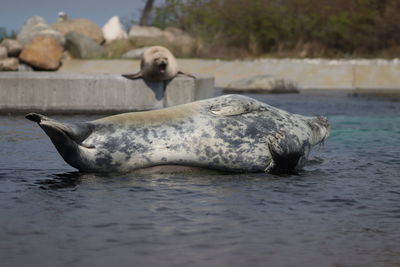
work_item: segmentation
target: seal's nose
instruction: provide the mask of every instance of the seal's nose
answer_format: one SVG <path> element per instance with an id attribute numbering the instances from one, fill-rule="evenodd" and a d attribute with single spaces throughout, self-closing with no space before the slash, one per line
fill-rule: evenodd
<path id="1" fill-rule="evenodd" d="M 327 118 L 320 116 L 318 116 L 317 118 L 317 122 L 325 129 L 326 132 L 325 137 L 326 139 L 330 134 L 331 127 L 329 122 Z"/>
<path id="2" fill-rule="evenodd" d="M 307 120 L 307 124 L 310 126 L 312 134 L 312 139 L 311 144 L 314 145 L 318 144 L 324 141 L 330 134 L 330 124 L 327 118 L 320 116 L 316 117 L 314 117 Z"/>

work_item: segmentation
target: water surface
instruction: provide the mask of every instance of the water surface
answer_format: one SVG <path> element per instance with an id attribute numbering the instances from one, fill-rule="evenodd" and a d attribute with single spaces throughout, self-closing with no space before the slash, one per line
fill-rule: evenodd
<path id="1" fill-rule="evenodd" d="M 0 116 L 0 230 L 0 250 L 1 266 L 396 266 L 400 266 L 400 102 L 352 97 L 341 94 L 303 94 L 298 95 L 254 95 L 260 100 L 295 113 L 327 116 L 332 124 L 332 133 L 324 145 L 314 150 L 309 163 L 299 175 L 278 176 L 263 174 L 215 175 L 112 175 L 82 174 L 65 164 L 42 130 L 36 125 L 20 116 Z M 92 120 L 100 116 L 54 116 L 58 119 L 70 121 Z"/>

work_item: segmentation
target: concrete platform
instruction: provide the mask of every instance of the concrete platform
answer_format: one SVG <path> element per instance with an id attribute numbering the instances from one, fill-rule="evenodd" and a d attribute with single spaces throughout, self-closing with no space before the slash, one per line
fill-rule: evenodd
<path id="1" fill-rule="evenodd" d="M 68 114 L 73 113 L 109 113 L 146 110 L 156 109 L 190 102 L 214 96 L 214 77 L 196 75 L 198 79 L 183 76 L 179 76 L 169 82 L 146 82 L 142 79 L 132 80 L 127 79 L 118 74 L 80 73 L 29 72 L 0 72 L 0 113 L 17 113 L 36 112 Z"/>
<path id="2" fill-rule="evenodd" d="M 297 82 L 298 85 L 301 90 L 311 90 L 315 89 L 326 90 L 372 90 L 376 91 L 387 90 L 400 90 L 400 59 L 389 60 L 379 59 L 353 59 L 349 60 L 341 59 L 337 60 L 321 59 L 270 59 L 236 60 L 232 61 L 220 60 L 190 59 L 178 59 L 179 66 L 182 71 L 191 73 L 197 73 L 215 77 L 215 83 L 216 87 L 226 88 L 231 82 L 260 75 L 269 75 Z M 133 73 L 139 70 L 140 63 L 136 60 L 81 60 L 76 59 L 65 61 L 59 71 L 62 72 L 85 72 L 98 73 L 102 72 L 109 73 L 115 72 L 126 73 Z"/>

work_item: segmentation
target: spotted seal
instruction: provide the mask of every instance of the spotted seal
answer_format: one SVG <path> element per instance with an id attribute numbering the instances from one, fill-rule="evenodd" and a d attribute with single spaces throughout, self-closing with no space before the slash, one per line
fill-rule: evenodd
<path id="1" fill-rule="evenodd" d="M 123 113 L 88 122 L 69 124 L 56 121 L 42 115 L 33 113 L 26 115 L 27 119 L 37 122 L 50 138 L 58 151 L 67 163 L 81 171 L 94 172 L 127 172 L 160 165 L 170 165 L 191 166 L 233 172 L 263 172 L 278 173 L 295 171 L 305 164 L 311 147 L 324 141 L 330 133 L 329 121 L 322 117 L 307 117 L 287 112 L 245 96 L 235 95 L 225 95 L 218 97 L 153 111 Z"/>
<path id="2" fill-rule="evenodd" d="M 173 54 L 166 48 L 161 46 L 153 46 L 146 49 L 143 54 L 141 58 L 140 71 L 134 74 L 123 74 L 122 76 L 129 79 L 135 79 L 142 78 L 148 81 L 162 81 L 171 80 L 179 74 L 181 74 L 195 78 L 193 75 L 183 72 L 179 70 L 177 61 Z"/>

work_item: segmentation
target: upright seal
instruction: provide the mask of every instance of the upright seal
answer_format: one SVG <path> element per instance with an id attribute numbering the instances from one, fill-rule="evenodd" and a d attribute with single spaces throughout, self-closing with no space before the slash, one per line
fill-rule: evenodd
<path id="1" fill-rule="evenodd" d="M 322 117 L 306 117 L 284 111 L 248 97 L 236 95 L 226 95 L 219 97 L 153 111 L 124 113 L 88 122 L 71 124 L 61 123 L 39 114 L 31 113 L 25 117 L 31 120 L 37 122 L 50 138 L 58 151 L 67 163 L 81 171 L 94 172 L 128 172 L 161 165 L 191 166 L 233 172 L 257 172 L 286 173 L 295 171 L 304 165 L 308 157 L 311 147 L 324 141 L 330 133 L 329 121 Z"/>
<path id="2" fill-rule="evenodd" d="M 179 70 L 177 61 L 173 54 L 165 47 L 157 46 L 152 46 L 145 50 L 142 56 L 140 66 L 140 72 L 133 74 L 123 74 L 123 76 L 129 79 L 135 79 L 142 78 L 149 81 L 160 81 L 171 80 L 179 74 L 187 75 L 195 79 L 195 76 L 183 72 Z"/>

